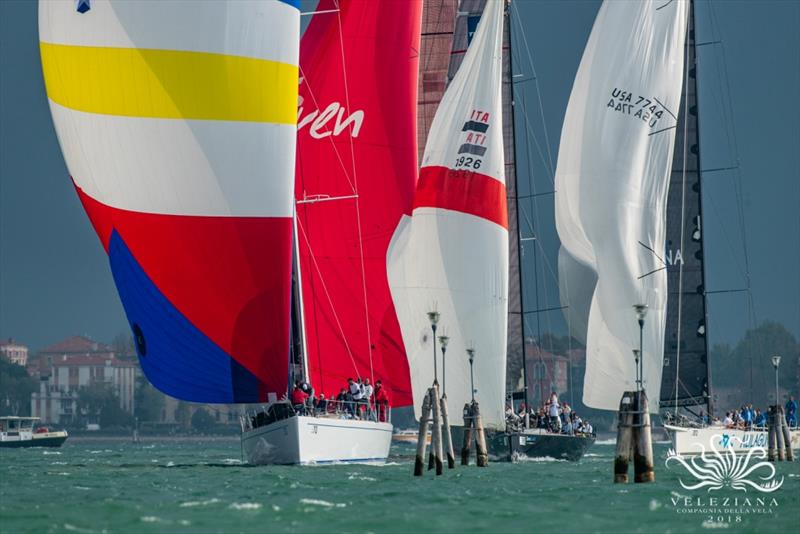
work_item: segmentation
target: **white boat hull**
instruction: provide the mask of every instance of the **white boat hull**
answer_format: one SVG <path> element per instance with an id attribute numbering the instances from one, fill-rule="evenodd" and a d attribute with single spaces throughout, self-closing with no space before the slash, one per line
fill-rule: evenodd
<path id="1" fill-rule="evenodd" d="M 295 416 L 260 427 L 242 432 L 242 450 L 247 462 L 256 465 L 275 464 L 279 465 L 349 463 L 384 463 L 388 457 L 393 428 L 392 424 L 371 421 L 322 417 Z"/>
<path id="2" fill-rule="evenodd" d="M 698 455 L 704 450 L 708 452 L 713 447 L 719 451 L 730 447 L 738 454 L 745 454 L 755 447 L 769 448 L 768 433 L 765 429 L 755 430 L 728 429 L 722 426 L 712 426 L 700 428 L 682 427 L 670 425 L 664 425 L 672 442 L 672 446 L 676 453 L 685 456 Z M 791 442 L 791 449 L 800 449 L 800 429 L 795 428 L 790 430 Z"/>

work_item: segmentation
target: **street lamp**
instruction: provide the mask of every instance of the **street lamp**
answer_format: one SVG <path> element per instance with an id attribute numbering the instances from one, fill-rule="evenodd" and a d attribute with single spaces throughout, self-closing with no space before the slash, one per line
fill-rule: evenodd
<path id="1" fill-rule="evenodd" d="M 779 367 L 781 356 L 775 355 L 771 358 L 773 366 L 775 370 L 775 376 L 776 398 L 775 396 L 776 404 L 776 414 L 780 406 L 779 397 Z"/>
<path id="2" fill-rule="evenodd" d="M 442 356 L 443 360 L 443 381 L 442 396 L 446 398 L 446 365 L 445 360 L 446 350 L 449 339 L 449 337 L 445 335 L 442 335 L 438 338 L 441 345 Z"/>
<path id="3" fill-rule="evenodd" d="M 637 385 L 637 391 L 642 389 L 641 379 L 639 374 L 639 370 L 640 358 L 641 354 L 639 349 L 633 349 L 632 351 L 635 359 L 636 375 L 636 379 L 635 381 Z"/>
<path id="4" fill-rule="evenodd" d="M 637 364 L 639 379 L 639 389 L 643 391 L 643 333 L 644 323 L 648 307 L 646 304 L 635 304 L 633 307 L 635 311 L 640 329 L 640 337 L 639 356 Z"/>
<path id="5" fill-rule="evenodd" d="M 470 348 L 466 350 L 469 358 L 470 370 L 471 396 L 473 405 L 475 401 L 474 396 L 474 390 L 473 367 L 475 352 L 475 348 Z"/>
<path id="6" fill-rule="evenodd" d="M 433 350 L 434 372 L 434 384 L 438 384 L 437 358 L 436 351 L 436 334 L 437 326 L 440 316 L 439 312 L 434 310 L 426 313 L 430 322 L 433 334 Z"/>

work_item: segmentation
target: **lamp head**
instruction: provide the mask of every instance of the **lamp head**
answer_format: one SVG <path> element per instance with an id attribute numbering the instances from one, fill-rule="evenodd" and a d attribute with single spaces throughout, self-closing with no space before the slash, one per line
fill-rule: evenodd
<path id="1" fill-rule="evenodd" d="M 468 355 L 470 364 L 471 364 L 474 362 L 475 350 L 474 348 L 468 348 L 466 351 Z"/>
<path id="2" fill-rule="evenodd" d="M 779 366 L 781 360 L 781 356 L 776 355 L 771 358 L 773 366 L 777 369 Z"/>
<path id="3" fill-rule="evenodd" d="M 449 337 L 445 335 L 442 335 L 438 337 L 440 343 L 443 350 L 447 347 L 449 341 Z"/>
<path id="4" fill-rule="evenodd" d="M 638 349 L 633 349 L 632 351 L 635 359 L 638 363 L 640 356 L 640 350 Z"/>
<path id="5" fill-rule="evenodd" d="M 638 321 L 643 321 L 647 313 L 648 306 L 645 304 L 635 304 L 633 307 L 637 316 Z"/>
<path id="6" fill-rule="evenodd" d="M 439 312 L 437 311 L 431 311 L 427 313 L 428 318 L 432 326 L 434 326 L 438 323 L 440 316 Z"/>

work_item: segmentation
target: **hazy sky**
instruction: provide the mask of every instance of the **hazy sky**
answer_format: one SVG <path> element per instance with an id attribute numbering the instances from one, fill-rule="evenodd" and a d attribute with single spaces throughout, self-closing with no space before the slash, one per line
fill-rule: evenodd
<path id="1" fill-rule="evenodd" d="M 45 95 L 38 52 L 36 2 L 0 0 L 0 337 L 13 337 L 37 349 L 75 333 L 107 341 L 128 328 L 113 282 L 106 256 L 75 194 L 58 146 Z M 779 320 L 800 338 L 800 100 L 800 2 L 792 0 L 726 1 L 698 2 L 698 41 L 712 43 L 700 48 L 699 64 L 701 149 L 704 169 L 739 166 L 753 296 L 758 320 Z M 548 147 L 555 162 L 564 112 L 581 55 L 600 2 L 595 0 L 514 0 L 537 72 L 544 119 L 542 123 L 534 82 L 521 83 L 518 112 L 523 104 L 546 161 Z M 708 288 L 712 290 L 744 288 L 744 261 L 735 192 L 736 172 L 722 172 L 704 175 Z M 710 340 L 736 342 L 748 325 L 743 294 L 710 297 Z M 545 197 L 535 205 L 540 238 L 549 258 L 556 248 L 551 198 Z M 551 177 L 533 144 L 529 177 L 539 193 L 552 189 Z M 539 307 L 558 306 L 555 281 L 541 263 Z M 530 65 L 520 39 L 515 51 L 520 80 L 531 77 Z M 559 314 L 550 314 L 542 325 L 558 330 L 564 328 Z M 521 175 L 521 190 L 529 190 L 528 179 Z M 732 152 L 728 139 L 736 139 L 738 150 Z M 533 304 L 532 291 L 525 296 L 530 308 Z M 518 130 L 526 122 L 518 116 Z"/>

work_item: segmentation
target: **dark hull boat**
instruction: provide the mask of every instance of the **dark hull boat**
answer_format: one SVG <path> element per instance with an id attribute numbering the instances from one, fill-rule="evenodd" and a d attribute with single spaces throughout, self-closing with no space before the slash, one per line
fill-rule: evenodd
<path id="1" fill-rule="evenodd" d="M 584 454 L 595 442 L 595 437 L 591 435 L 572 435 L 551 433 L 540 429 L 529 429 L 524 431 L 490 433 L 487 445 L 491 456 L 500 460 L 513 461 L 523 458 L 551 458 L 572 461 L 579 461 Z"/>

